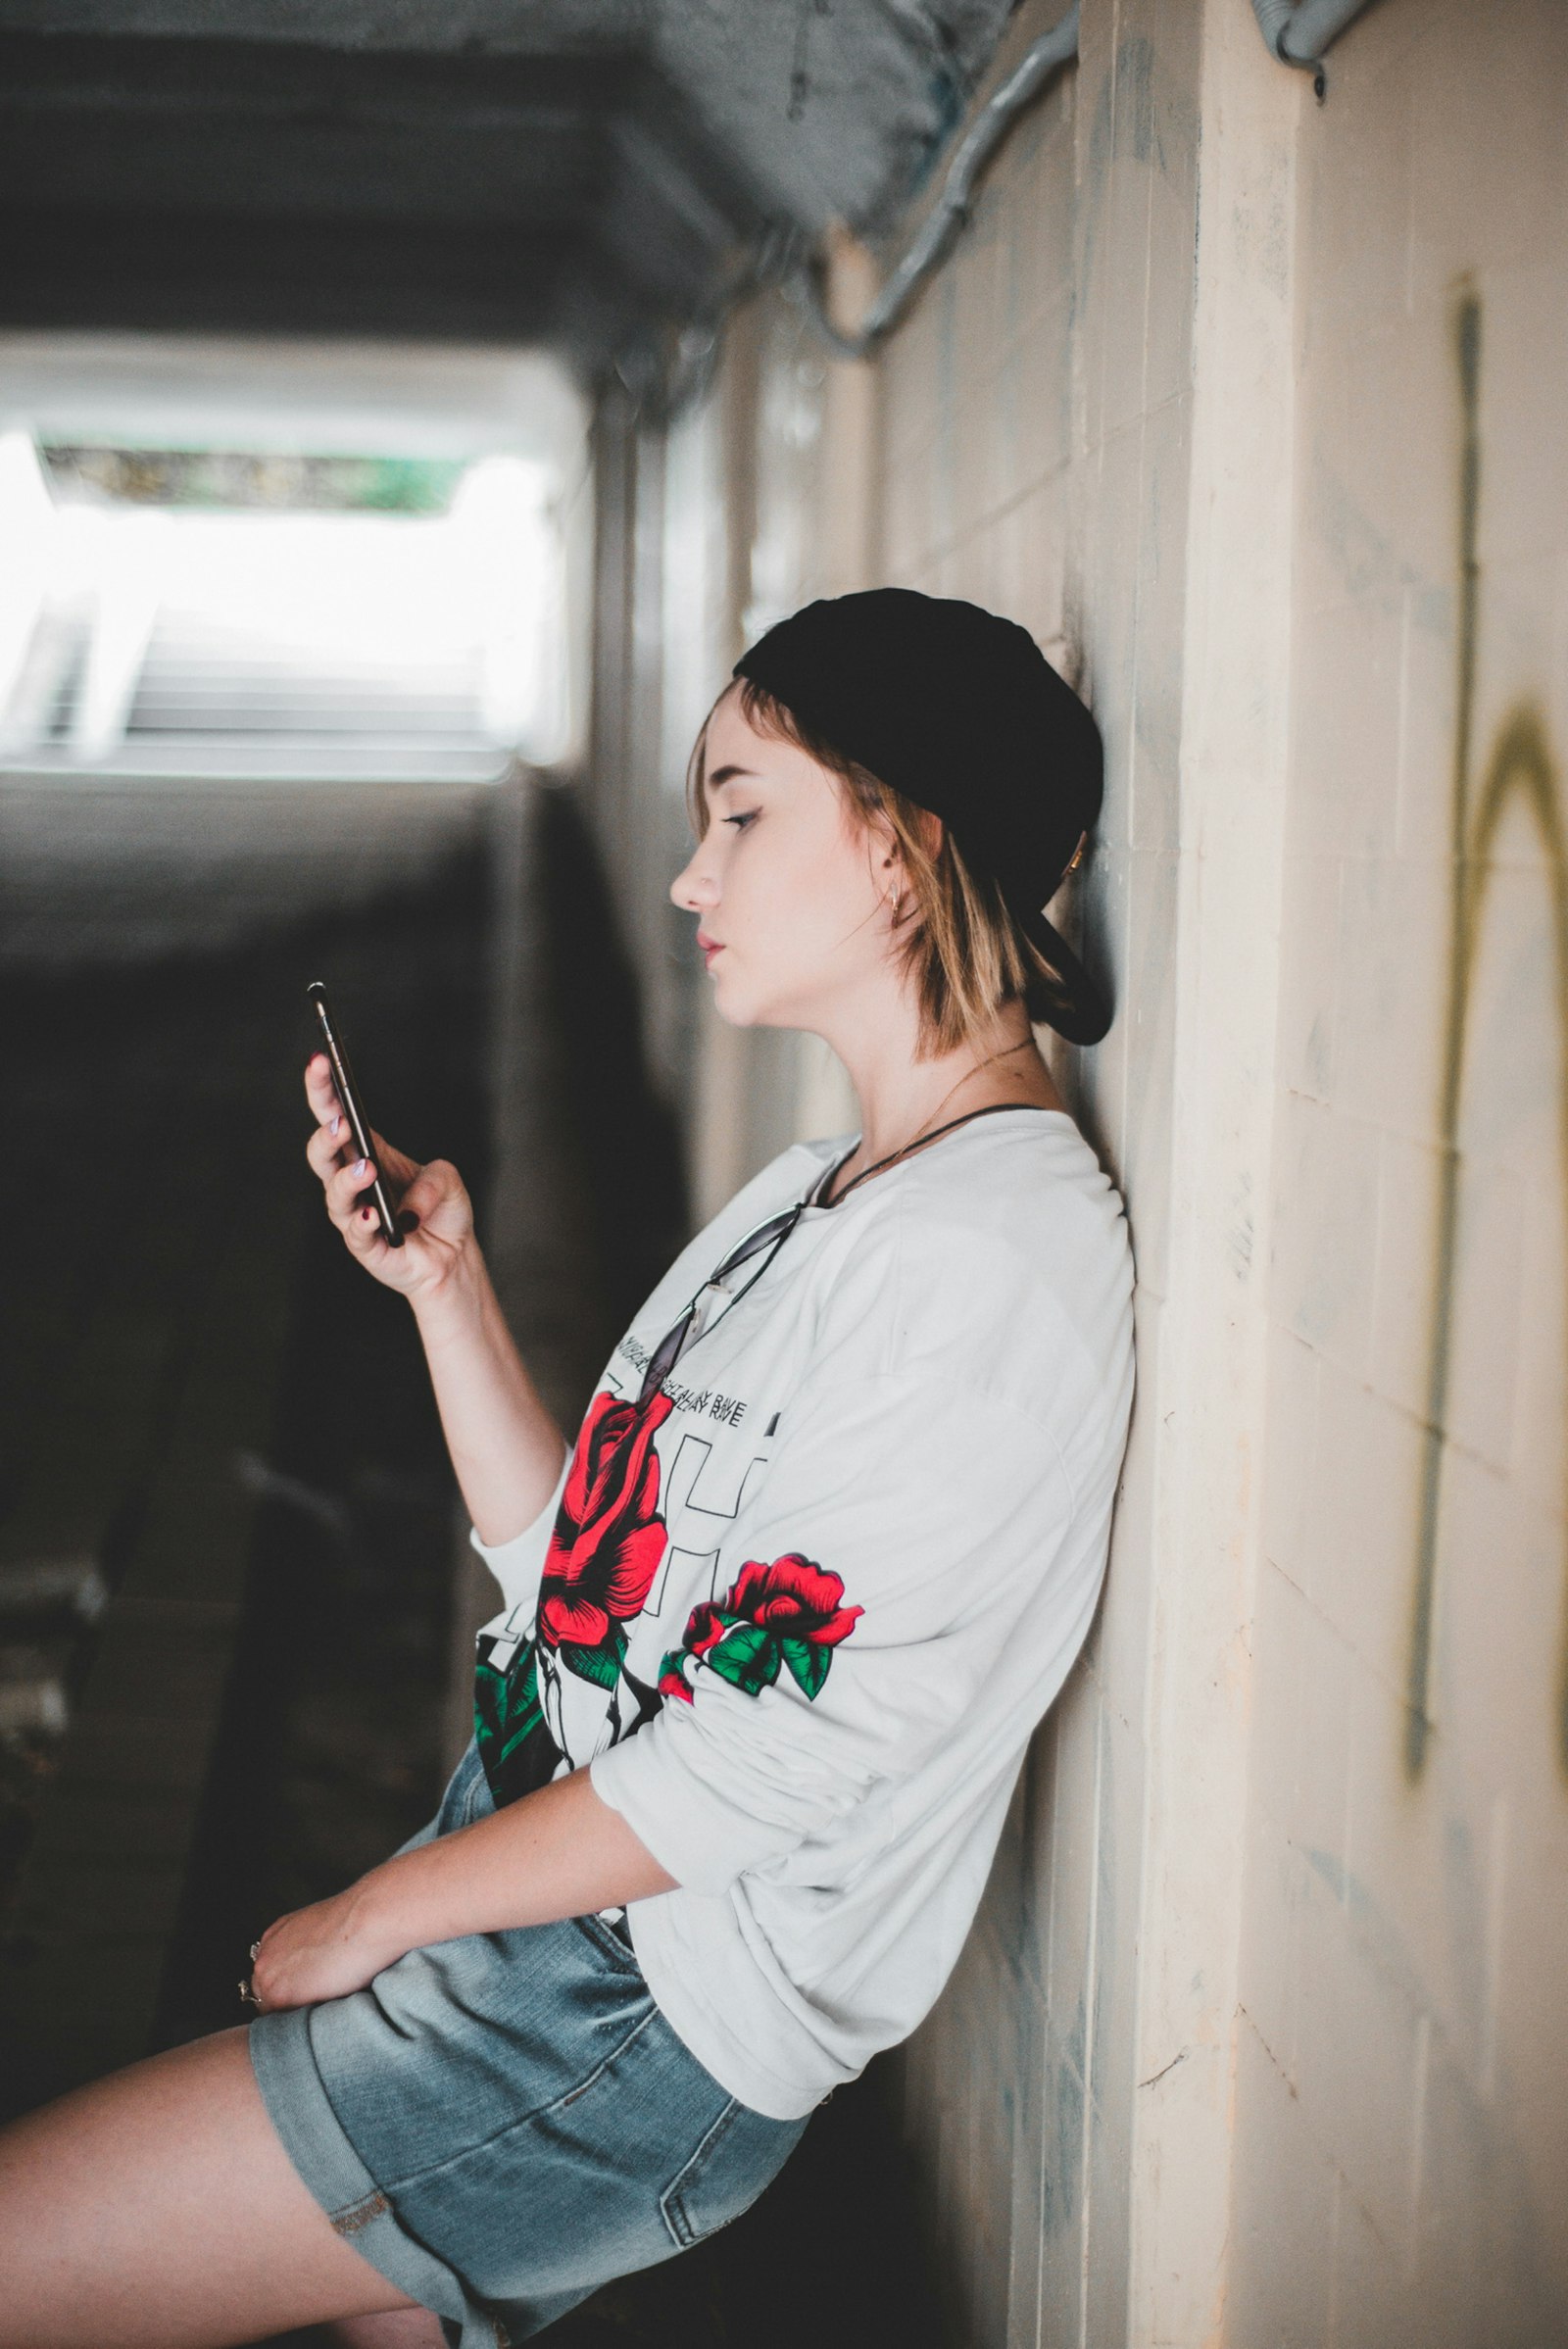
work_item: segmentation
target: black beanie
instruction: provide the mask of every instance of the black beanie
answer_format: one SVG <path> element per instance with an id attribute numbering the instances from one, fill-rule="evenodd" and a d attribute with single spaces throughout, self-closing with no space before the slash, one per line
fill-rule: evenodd
<path id="1" fill-rule="evenodd" d="M 1106 1033 L 1110 1015 L 1102 995 L 1043 910 L 1062 881 L 1081 835 L 1093 828 L 1102 804 L 1103 763 L 1100 731 L 1091 713 L 1020 626 L 963 601 L 932 598 L 908 589 L 881 588 L 813 602 L 772 628 L 736 662 L 734 673 L 772 694 L 808 731 L 946 823 L 971 870 L 994 879 L 1021 931 L 1037 946 L 1059 980 L 1029 989 L 1027 1010 L 1077 1044 L 1094 1045 Z"/>

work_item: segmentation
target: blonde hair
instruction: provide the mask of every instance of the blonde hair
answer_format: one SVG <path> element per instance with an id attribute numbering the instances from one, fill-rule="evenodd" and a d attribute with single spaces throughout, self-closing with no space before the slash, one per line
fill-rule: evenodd
<path id="1" fill-rule="evenodd" d="M 899 949 L 903 968 L 914 983 L 920 1017 L 920 1058 L 937 1057 L 984 1031 L 1003 1004 L 1021 998 L 1035 1018 L 1063 992 L 1053 967 L 1020 928 L 994 878 L 973 871 L 943 822 L 935 851 L 927 843 L 931 819 L 917 804 L 817 736 L 766 689 L 745 677 L 739 681 L 741 711 L 758 733 L 790 743 L 834 776 L 864 831 L 883 824 L 896 842 L 906 884 L 895 925 L 905 933 Z M 706 749 L 710 710 L 696 739 L 687 769 L 686 796 L 692 826 L 700 839 L 710 823 L 706 793 Z"/>

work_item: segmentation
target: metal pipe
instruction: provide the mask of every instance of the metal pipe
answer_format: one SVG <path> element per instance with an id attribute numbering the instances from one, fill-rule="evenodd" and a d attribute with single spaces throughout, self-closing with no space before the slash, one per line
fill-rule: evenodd
<path id="1" fill-rule="evenodd" d="M 1331 44 L 1369 4 L 1371 0 L 1252 0 L 1254 14 L 1267 46 L 1280 62 L 1313 73 L 1316 97 L 1321 101 L 1327 88 L 1323 56 Z"/>
<path id="2" fill-rule="evenodd" d="M 1058 24 L 1036 41 L 981 110 L 956 151 L 940 196 L 906 252 L 869 306 L 858 331 L 847 335 L 827 318 L 818 267 L 808 267 L 803 279 L 808 312 L 818 331 L 841 358 L 863 359 L 898 322 L 966 217 L 977 177 L 1018 114 L 1036 96 L 1050 74 L 1078 55 L 1079 8 L 1076 0 Z"/>

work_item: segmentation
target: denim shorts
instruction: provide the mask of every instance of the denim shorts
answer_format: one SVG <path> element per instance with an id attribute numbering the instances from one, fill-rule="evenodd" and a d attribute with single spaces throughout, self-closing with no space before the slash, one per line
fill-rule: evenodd
<path id="1" fill-rule="evenodd" d="M 596 1914 L 556 1923 L 464 1937 L 410 1952 L 349 1997 L 256 2017 L 248 2040 L 263 2099 L 297 2172 L 336 2227 L 393 2284 L 439 2317 L 453 2349 L 500 2349 L 536 2333 L 608 2281 L 689 2248 L 748 2208 L 780 2170 L 808 2124 L 764 2117 L 726 2092 L 674 2033 L 651 1995 L 629 1941 Z M 404 1849 L 412 1848 L 493 1809 L 476 1749 L 470 1742 L 434 1818 Z"/>

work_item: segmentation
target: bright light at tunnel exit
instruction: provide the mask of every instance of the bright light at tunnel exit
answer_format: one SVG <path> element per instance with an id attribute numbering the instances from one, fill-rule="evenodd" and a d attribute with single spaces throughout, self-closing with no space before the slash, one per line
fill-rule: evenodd
<path id="1" fill-rule="evenodd" d="M 496 750 L 498 773 L 510 752 L 543 764 L 560 755 L 565 727 L 563 557 L 548 466 L 511 454 L 486 455 L 466 466 L 447 513 L 432 515 L 361 512 L 212 511 L 115 503 L 57 503 L 51 498 L 30 436 L 16 430 L 0 437 L 0 542 L 11 550 L 0 594 L 0 756 L 14 765 L 40 748 L 40 710 L 60 732 L 59 696 L 35 695 L 32 714 L 17 705 L 42 631 L 72 624 L 85 643 L 62 747 L 74 766 L 112 765 L 130 719 L 149 648 L 158 629 L 317 681 L 381 675 L 398 687 L 422 676 L 463 679 L 474 730 Z"/>

